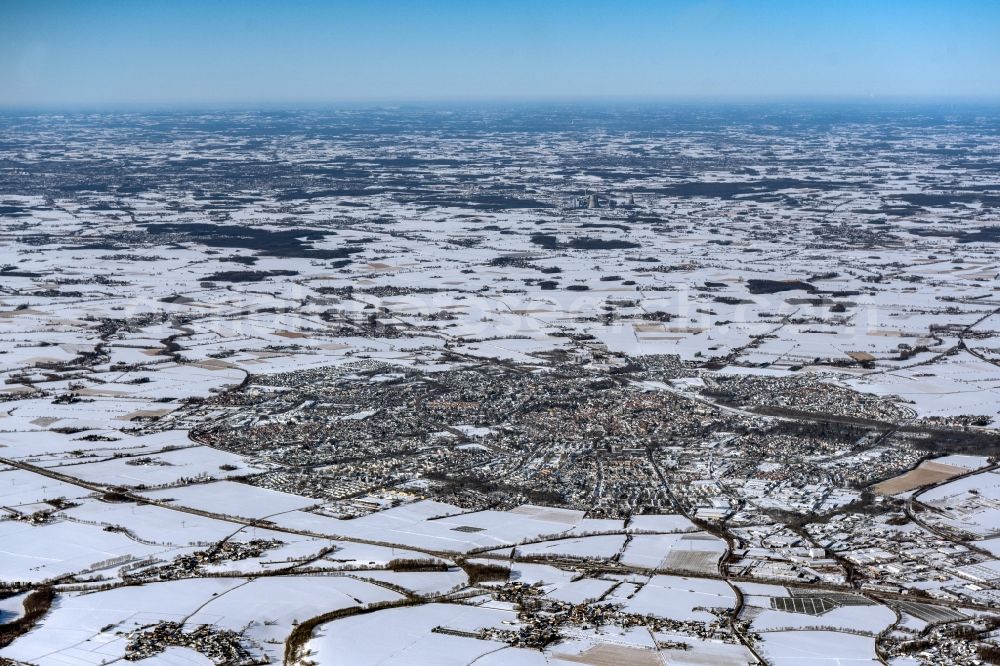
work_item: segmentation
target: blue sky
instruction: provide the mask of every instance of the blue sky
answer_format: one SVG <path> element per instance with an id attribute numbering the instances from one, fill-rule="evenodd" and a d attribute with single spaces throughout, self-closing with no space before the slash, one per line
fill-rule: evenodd
<path id="1" fill-rule="evenodd" d="M 702 0 L 536 1 L 437 0 L 297 1 L 81 0 L 0 0 L 0 106 L 215 105 L 458 100 L 634 98 L 893 97 L 1000 98 L 1000 0 L 865 0 Z"/>

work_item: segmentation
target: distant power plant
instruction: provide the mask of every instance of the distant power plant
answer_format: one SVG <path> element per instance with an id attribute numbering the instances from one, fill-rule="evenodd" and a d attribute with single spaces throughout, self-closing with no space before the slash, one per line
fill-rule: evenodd
<path id="1" fill-rule="evenodd" d="M 573 201 L 573 207 L 577 208 L 596 209 L 606 207 L 610 209 L 614 209 L 620 206 L 618 200 L 609 195 L 605 195 L 596 193 L 586 193 L 581 197 L 576 197 Z M 624 207 L 635 207 L 634 195 L 630 194 Z"/>

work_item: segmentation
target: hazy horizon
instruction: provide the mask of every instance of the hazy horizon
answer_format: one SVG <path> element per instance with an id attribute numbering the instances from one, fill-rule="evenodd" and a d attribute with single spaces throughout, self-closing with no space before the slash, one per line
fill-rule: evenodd
<path id="1" fill-rule="evenodd" d="M 45 114 L 131 113 L 331 113 L 351 111 L 432 111 L 449 112 L 500 110 L 521 111 L 530 109 L 616 111 L 651 109 L 731 109 L 760 110 L 780 108 L 793 109 L 863 110 L 911 112 L 918 109 L 968 111 L 979 109 L 994 110 L 1000 108 L 1000 95 L 976 97 L 895 96 L 891 97 L 803 97 L 783 96 L 761 97 L 720 96 L 680 97 L 528 98 L 524 97 L 496 98 L 331 100 L 317 101 L 281 101 L 259 100 L 203 102 L 132 102 L 32 104 L 0 106 L 0 115 Z"/>

